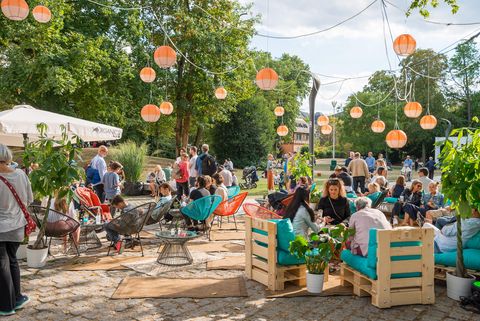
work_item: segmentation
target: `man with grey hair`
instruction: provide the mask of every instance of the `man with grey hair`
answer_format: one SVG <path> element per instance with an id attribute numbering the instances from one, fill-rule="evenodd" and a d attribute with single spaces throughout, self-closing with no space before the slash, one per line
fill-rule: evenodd
<path id="1" fill-rule="evenodd" d="M 371 200 L 366 197 L 360 197 L 355 200 L 355 206 L 357 210 L 350 218 L 349 227 L 355 229 L 355 234 L 347 246 L 353 254 L 364 256 L 367 256 L 368 252 L 369 234 L 370 229 L 374 228 L 379 229 L 392 229 L 392 227 L 382 212 L 376 209 L 371 208 Z"/>

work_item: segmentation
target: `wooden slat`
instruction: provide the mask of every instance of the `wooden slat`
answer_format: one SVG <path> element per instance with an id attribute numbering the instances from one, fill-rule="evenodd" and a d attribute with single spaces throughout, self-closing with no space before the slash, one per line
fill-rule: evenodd
<path id="1" fill-rule="evenodd" d="M 422 297 L 421 302 L 424 304 L 432 304 L 435 302 L 434 281 L 435 268 L 434 257 L 434 228 L 422 228 L 423 235 L 422 258 Z"/>
<path id="2" fill-rule="evenodd" d="M 420 246 L 407 246 L 405 247 L 394 247 L 390 248 L 390 255 L 392 256 L 396 256 L 415 255 L 421 255 L 422 253 L 422 247 Z"/>
<path id="3" fill-rule="evenodd" d="M 407 278 L 395 279 L 391 279 L 390 283 L 392 289 L 401 288 L 403 288 L 420 287 L 422 283 L 422 279 L 420 277 L 416 278 Z"/>
<path id="4" fill-rule="evenodd" d="M 392 261 L 391 264 L 391 274 L 405 273 L 420 272 L 422 271 L 422 261 L 420 260 L 404 260 L 402 261 Z"/>
<path id="5" fill-rule="evenodd" d="M 395 305 L 403 305 L 418 304 L 422 302 L 421 300 L 422 298 L 421 291 L 417 290 L 418 291 L 409 291 L 393 292 L 390 294 L 391 300 Z"/>
<path id="6" fill-rule="evenodd" d="M 263 243 L 268 244 L 269 240 L 268 241 L 268 236 L 256 233 L 253 230 L 252 233 L 252 239 L 256 241 L 262 242 Z M 274 246 L 276 247 L 276 239 L 275 242 Z"/>
<path id="7" fill-rule="evenodd" d="M 268 263 L 267 265 L 266 260 L 263 260 L 256 257 L 253 257 L 252 260 L 252 266 L 255 267 L 259 268 L 263 270 L 268 271 Z"/>
<path id="8" fill-rule="evenodd" d="M 381 234 L 385 233 L 390 234 L 390 241 L 393 242 L 401 242 L 408 241 L 410 242 L 421 241 L 423 237 L 423 234 L 422 229 L 417 228 L 413 228 L 411 229 L 407 229 L 385 230 L 378 230 L 377 233 Z"/>
<path id="9" fill-rule="evenodd" d="M 252 228 L 253 228 L 267 232 L 268 225 L 269 221 L 252 218 Z"/>
<path id="10" fill-rule="evenodd" d="M 252 255 L 256 255 L 266 259 L 268 258 L 268 248 L 263 247 L 253 242 L 252 245 Z"/>
<path id="11" fill-rule="evenodd" d="M 252 218 L 246 215 L 245 220 L 246 231 L 245 250 L 245 273 L 247 277 L 247 278 L 251 279 L 252 277 L 252 224 Z"/>
<path id="12" fill-rule="evenodd" d="M 252 279 L 265 285 L 268 286 L 268 273 L 262 270 L 261 270 L 254 267 L 252 269 Z"/>
<path id="13" fill-rule="evenodd" d="M 390 294 L 391 287 L 390 282 L 391 275 L 390 266 L 391 261 L 390 256 L 390 241 L 393 231 L 389 230 L 381 231 L 383 230 L 377 230 L 377 243 L 378 241 L 377 254 L 378 258 L 377 265 L 377 284 L 375 288 L 372 287 L 372 291 L 369 293 L 374 292 L 378 294 L 373 298 L 378 301 L 373 303 L 379 307 L 387 306 L 391 306 L 392 300 Z M 387 232 L 389 233 L 382 233 Z"/>

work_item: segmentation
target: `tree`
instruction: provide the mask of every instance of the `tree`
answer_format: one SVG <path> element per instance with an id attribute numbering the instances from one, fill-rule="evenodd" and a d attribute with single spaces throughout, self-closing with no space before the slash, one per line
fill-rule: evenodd
<path id="1" fill-rule="evenodd" d="M 414 9 L 418 9 L 420 14 L 425 18 L 429 18 L 430 12 L 426 9 L 429 5 L 435 8 L 439 5 L 439 0 L 413 0 L 410 5 L 408 11 L 407 10 L 406 14 L 408 17 Z M 459 9 L 459 7 L 456 0 L 443 0 L 446 4 L 450 6 L 452 14 L 455 14 Z"/>
<path id="2" fill-rule="evenodd" d="M 449 60 L 450 69 L 450 73 L 452 77 L 452 82 L 447 85 L 448 95 L 455 101 L 459 102 L 466 107 L 466 112 L 467 126 L 472 122 L 472 100 L 473 91 L 480 83 L 480 55 L 475 42 L 471 41 L 466 41 L 456 47 L 455 55 Z M 465 116 L 464 112 L 461 116 Z"/>

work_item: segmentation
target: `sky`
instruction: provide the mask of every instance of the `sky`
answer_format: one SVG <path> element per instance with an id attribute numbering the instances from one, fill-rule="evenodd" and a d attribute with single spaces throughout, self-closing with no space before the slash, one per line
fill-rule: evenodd
<path id="1" fill-rule="evenodd" d="M 316 100 L 316 110 L 326 114 L 333 114 L 332 100 L 342 104 L 351 93 L 361 90 L 369 78 L 352 79 L 341 83 L 328 85 L 328 83 L 339 79 L 329 77 L 352 77 L 367 76 L 378 70 L 390 69 L 389 59 L 393 69 L 398 69 L 398 60 L 393 51 L 391 38 L 388 29 L 386 31 L 389 61 L 386 52 L 381 6 L 381 0 L 377 1 L 357 17 L 333 29 L 316 35 L 289 40 L 279 39 L 267 39 L 256 35 L 251 44 L 252 48 L 270 52 L 275 58 L 284 53 L 296 55 L 309 65 L 312 72 L 329 76 L 320 76 L 322 84 Z M 262 20 L 256 27 L 257 32 L 274 36 L 295 36 L 327 28 L 354 15 L 371 4 L 375 0 L 239 0 L 241 4 L 253 3 L 251 14 L 261 14 Z M 406 33 L 410 34 L 417 40 L 417 48 L 432 49 L 438 52 L 459 40 L 467 38 L 480 31 L 480 0 L 457 0 L 460 8 L 456 14 L 452 15 L 450 7 L 442 3 L 439 7 L 430 10 L 430 21 L 449 23 L 479 23 L 475 25 L 450 26 L 428 23 L 416 10 L 407 19 L 404 13 L 410 0 L 388 0 L 386 9 L 393 37 Z M 302 104 L 302 110 L 308 110 L 308 96 Z M 452 51 L 446 55 L 452 55 Z"/>

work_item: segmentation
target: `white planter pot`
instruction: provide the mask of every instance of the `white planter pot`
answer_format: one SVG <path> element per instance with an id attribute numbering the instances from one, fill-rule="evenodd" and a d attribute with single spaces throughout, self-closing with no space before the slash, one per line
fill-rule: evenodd
<path id="1" fill-rule="evenodd" d="M 21 244 L 17 250 L 16 256 L 17 260 L 23 260 L 27 258 L 26 249 L 27 249 L 27 245 L 25 244 Z"/>
<path id="2" fill-rule="evenodd" d="M 32 268 L 39 268 L 45 266 L 48 254 L 48 248 L 40 249 L 31 249 L 27 247 L 27 265 Z"/>
<path id="3" fill-rule="evenodd" d="M 463 297 L 467 297 L 471 296 L 471 290 L 472 284 L 475 280 L 474 276 L 469 275 L 469 278 L 464 278 L 458 277 L 448 272 L 446 274 L 447 296 L 452 299 L 459 301 L 461 296 Z"/>
<path id="4" fill-rule="evenodd" d="M 307 291 L 310 293 L 314 293 L 318 294 L 322 292 L 323 288 L 323 286 L 324 274 L 310 274 L 307 270 L 306 277 Z"/>

